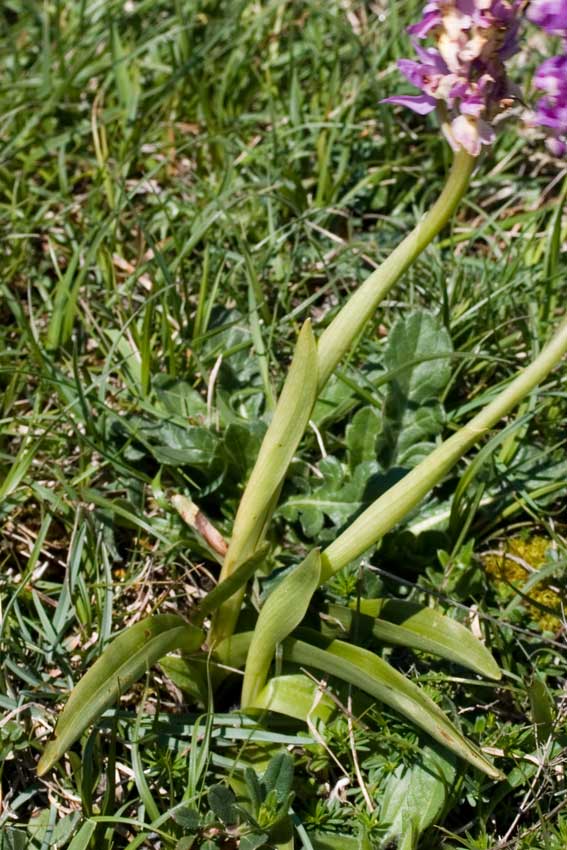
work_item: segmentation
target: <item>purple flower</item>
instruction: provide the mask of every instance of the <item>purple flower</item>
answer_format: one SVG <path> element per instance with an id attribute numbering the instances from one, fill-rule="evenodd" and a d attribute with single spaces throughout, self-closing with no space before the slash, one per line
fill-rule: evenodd
<path id="1" fill-rule="evenodd" d="M 543 28 L 552 35 L 567 37 L 567 0 L 532 0 L 528 9 L 527 14 L 528 19 L 535 24 Z"/>
<path id="2" fill-rule="evenodd" d="M 544 92 L 544 96 L 537 102 L 535 111 L 531 118 L 531 123 L 541 126 L 547 134 L 547 145 L 550 151 L 556 156 L 563 156 L 567 151 L 567 54 L 550 58 L 541 65 L 534 76 L 534 84 L 536 88 Z"/>
<path id="3" fill-rule="evenodd" d="M 419 61 L 404 59 L 397 64 L 409 82 L 422 92 L 418 95 L 394 96 L 383 101 L 407 106 L 420 114 L 426 114 L 436 109 L 441 116 L 443 131 L 454 150 L 464 149 L 474 156 L 479 155 L 482 145 L 491 143 L 495 138 L 490 123 L 495 115 L 509 104 L 512 92 L 505 69 L 505 60 L 517 50 L 519 15 L 521 0 L 430 0 L 424 7 L 422 19 L 408 29 Z M 420 42 L 427 39 L 433 42 L 433 46 L 423 47 Z"/>

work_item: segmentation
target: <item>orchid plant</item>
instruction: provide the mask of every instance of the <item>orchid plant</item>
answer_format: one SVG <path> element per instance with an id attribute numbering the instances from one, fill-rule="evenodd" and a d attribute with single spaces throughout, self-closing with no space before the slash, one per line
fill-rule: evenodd
<path id="1" fill-rule="evenodd" d="M 435 112 L 454 155 L 446 186 L 436 203 L 386 260 L 365 281 L 316 340 L 308 320 L 302 328 L 287 378 L 240 504 L 217 586 L 196 606 L 191 624 L 174 615 L 156 615 L 138 623 L 116 638 L 73 690 L 38 766 L 40 775 L 48 771 L 120 694 L 156 662 L 206 704 L 210 687 L 222 681 L 224 667 L 244 669 L 240 710 L 251 713 L 274 711 L 305 721 L 324 721 L 336 707 L 299 668 L 308 668 L 354 686 L 403 713 L 431 737 L 495 780 L 503 775 L 424 692 L 375 653 L 356 644 L 355 620 L 361 616 L 369 620 L 378 643 L 400 644 L 438 654 L 495 681 L 502 675 L 489 650 L 464 626 L 432 609 L 384 599 L 360 599 L 356 610 L 336 606 L 335 615 L 349 633 L 349 640 L 336 640 L 302 626 L 316 590 L 375 545 L 442 480 L 449 470 L 554 369 L 567 351 L 567 320 L 563 321 L 548 345 L 492 402 L 372 504 L 324 550 L 315 549 L 282 578 L 260 608 L 253 631 L 237 631 L 248 582 L 266 564 L 266 534 L 289 466 L 309 422 L 315 401 L 347 351 L 351 350 L 382 299 L 448 222 L 465 193 L 482 150 L 494 142 L 496 118 L 520 96 L 508 75 L 506 61 L 517 51 L 525 4 L 517 0 L 432 0 L 425 5 L 422 19 L 408 30 L 417 59 L 400 59 L 399 70 L 420 93 L 386 98 L 384 102 L 405 106 L 422 115 Z M 557 156 L 567 151 L 567 54 L 546 60 L 535 76 L 535 87 L 543 91 L 532 121 L 546 129 L 548 148 Z M 567 38 L 567 4 L 562 0 L 533 0 L 527 18 L 553 34 Z M 289 675 L 271 675 L 276 655 L 296 670 Z"/>

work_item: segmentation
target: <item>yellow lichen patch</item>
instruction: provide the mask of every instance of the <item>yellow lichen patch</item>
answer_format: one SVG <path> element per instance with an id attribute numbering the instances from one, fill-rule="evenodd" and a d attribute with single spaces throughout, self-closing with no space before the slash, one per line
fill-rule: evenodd
<path id="1" fill-rule="evenodd" d="M 558 594 L 549 587 L 549 583 L 545 580 L 525 592 L 524 587 L 533 570 L 540 570 L 547 562 L 546 554 L 552 545 L 548 537 L 534 536 L 526 539 L 512 538 L 507 540 L 500 553 L 491 552 L 484 555 L 482 559 L 487 574 L 495 583 L 499 591 L 507 598 L 511 598 L 520 591 L 526 595 L 523 601 L 535 621 L 546 631 L 557 632 L 562 628 L 561 611 L 561 600 Z M 536 604 L 528 604 L 530 599 Z M 556 615 L 550 611 L 558 611 Z"/>

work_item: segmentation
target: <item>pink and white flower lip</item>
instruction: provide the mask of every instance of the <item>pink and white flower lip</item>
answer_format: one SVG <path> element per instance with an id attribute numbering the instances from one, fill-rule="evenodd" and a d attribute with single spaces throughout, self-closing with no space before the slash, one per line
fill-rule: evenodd
<path id="1" fill-rule="evenodd" d="M 400 60 L 398 66 L 410 83 L 420 90 L 422 94 L 390 97 L 384 101 L 409 107 L 420 114 L 426 114 L 436 109 L 442 116 L 443 131 L 454 150 L 463 149 L 477 157 L 483 145 L 492 144 L 495 135 L 491 125 L 492 119 L 510 103 L 515 94 L 506 74 L 505 60 L 517 51 L 521 0 L 430 0 L 424 7 L 422 19 L 408 29 L 419 60 Z M 425 40 L 432 42 L 432 46 L 424 47 L 419 43 Z"/>

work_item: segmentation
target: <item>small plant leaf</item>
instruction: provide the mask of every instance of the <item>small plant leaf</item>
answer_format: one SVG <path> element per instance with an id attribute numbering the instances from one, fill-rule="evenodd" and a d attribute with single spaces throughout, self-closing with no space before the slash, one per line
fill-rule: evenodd
<path id="1" fill-rule="evenodd" d="M 374 407 L 366 406 L 356 412 L 346 430 L 346 441 L 349 466 L 353 469 L 362 463 L 368 461 L 375 462 L 377 458 L 377 440 L 381 424 L 381 417 Z"/>
<path id="2" fill-rule="evenodd" d="M 285 750 L 273 756 L 270 761 L 263 776 L 262 781 L 267 793 L 275 790 L 279 805 L 288 798 L 292 787 L 294 772 L 294 764 L 292 756 Z"/>
<path id="3" fill-rule="evenodd" d="M 394 325 L 389 335 L 384 355 L 385 363 L 392 376 L 384 408 L 382 429 L 378 442 L 379 459 L 385 468 L 395 465 L 407 465 L 409 454 L 417 445 L 439 433 L 443 422 L 443 412 L 439 399 L 451 377 L 450 365 L 453 348 L 450 336 L 440 320 L 430 313 L 420 311 L 398 320 Z"/>
<path id="4" fill-rule="evenodd" d="M 193 808 L 186 806 L 184 806 L 175 810 L 172 815 L 174 821 L 184 829 L 190 832 L 193 832 L 197 830 L 201 824 L 201 819 L 199 813 Z"/>
<path id="5" fill-rule="evenodd" d="M 530 704 L 532 721 L 535 727 L 535 735 L 537 744 L 541 745 L 545 743 L 553 732 L 554 717 L 555 709 L 552 697 L 545 682 L 539 675 L 535 674 L 527 683 L 527 688 Z"/>
<path id="6" fill-rule="evenodd" d="M 253 702 L 264 686 L 276 648 L 301 622 L 307 611 L 313 594 L 318 586 L 320 578 L 320 550 L 313 550 L 301 564 L 285 577 L 268 598 L 260 612 L 249 651 L 245 670 L 242 694 L 242 706 L 246 707 Z"/>
<path id="7" fill-rule="evenodd" d="M 256 817 L 264 800 L 263 790 L 257 775 L 253 768 L 247 767 L 244 773 L 244 777 L 251 805 L 252 813 Z"/>
<path id="8" fill-rule="evenodd" d="M 440 748 L 423 745 L 420 750 L 419 762 L 409 767 L 401 763 L 388 778 L 385 784 L 380 813 L 381 822 L 388 827 L 381 843 L 382 848 L 394 845 L 402 850 L 415 850 L 421 833 L 438 820 L 444 809 L 456 777 L 455 760 L 446 751 L 442 752 Z"/>
<path id="9" fill-rule="evenodd" d="M 265 845 L 268 839 L 267 833 L 261 832 L 256 832 L 252 833 L 248 833 L 241 838 L 239 846 L 240 850 L 257 850 Z"/>
<path id="10" fill-rule="evenodd" d="M 97 827 L 97 823 L 88 819 L 82 826 L 74 838 L 68 846 L 68 850 L 87 850 L 91 839 Z"/>
<path id="11" fill-rule="evenodd" d="M 55 738 L 47 744 L 37 769 L 40 776 L 50 769 L 78 738 L 87 727 L 101 716 L 119 697 L 126 690 L 145 673 L 147 669 L 168 653 L 176 649 L 192 652 L 200 646 L 203 638 L 202 632 L 176 615 L 156 615 L 133 625 L 112 641 L 99 658 L 74 688 L 56 725 Z"/>
<path id="12" fill-rule="evenodd" d="M 217 817 L 227 826 L 231 826 L 236 823 L 237 817 L 235 807 L 236 799 L 232 790 L 224 785 L 217 784 L 210 787 L 207 796 L 210 807 Z"/>

